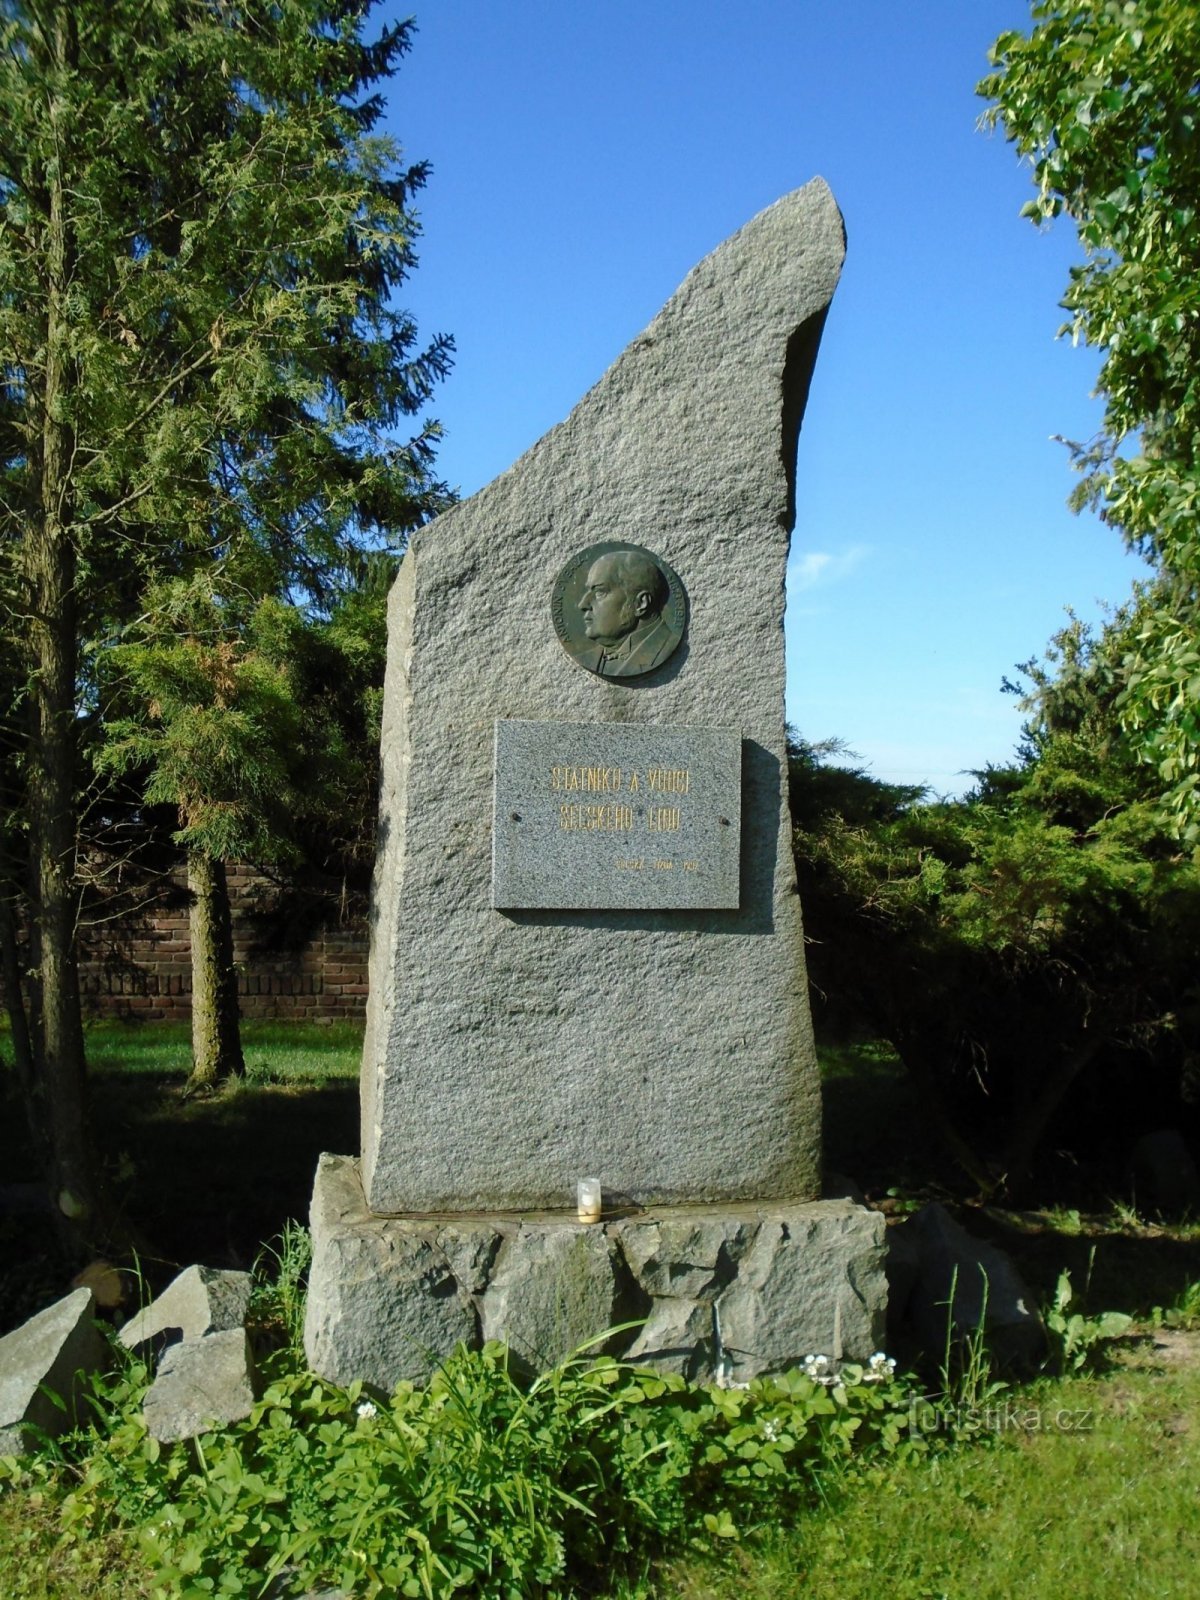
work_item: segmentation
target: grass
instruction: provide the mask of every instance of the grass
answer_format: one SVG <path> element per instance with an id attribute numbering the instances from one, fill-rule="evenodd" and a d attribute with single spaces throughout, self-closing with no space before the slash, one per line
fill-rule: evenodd
<path id="1" fill-rule="evenodd" d="M 359 1146 L 357 1079 L 362 1033 L 356 1025 L 307 1026 L 260 1022 L 242 1024 L 247 1076 L 210 1096 L 185 1099 L 182 1094 L 191 1059 L 186 1023 L 90 1023 L 87 1034 L 93 1128 L 111 1189 L 143 1238 L 142 1269 L 154 1292 L 181 1267 L 197 1260 L 213 1266 L 249 1268 L 263 1242 L 281 1233 L 290 1219 L 306 1221 L 317 1159 L 322 1152 L 353 1153 Z M 47 1216 L 0 1213 L 0 1334 L 65 1292 L 75 1268 L 61 1260 Z M 24 1119 L 11 1078 L 0 1077 L 0 1172 L 8 1185 L 36 1180 L 26 1144 Z M 0 1033 L 0 1058 L 7 1041 Z"/>
<path id="2" fill-rule="evenodd" d="M 843 1600 L 1000 1600 L 1018 1590 L 1026 1597 L 1191 1596 L 1200 1532 L 1194 1506 L 1200 1471 L 1200 1336 L 1200 1226 L 1196 1221 L 1169 1227 L 1142 1217 L 1118 1198 L 1093 1211 L 1064 1206 L 1025 1211 L 975 1207 L 958 1211 L 967 1228 L 1007 1249 L 1043 1300 L 1065 1267 L 1080 1286 L 1090 1277 L 1089 1309 L 1127 1311 L 1141 1319 L 1143 1344 L 1129 1345 L 1118 1368 L 1099 1377 L 1046 1380 L 995 1401 L 999 1429 L 984 1425 L 979 1446 L 826 1484 L 826 1506 L 789 1526 L 763 1528 L 715 1555 L 696 1553 L 614 1590 L 598 1572 L 595 1593 L 616 1600 Z M 156 1248 L 145 1269 L 153 1287 L 188 1260 L 249 1267 L 261 1241 L 279 1234 L 289 1218 L 304 1218 L 318 1152 L 356 1150 L 359 1029 L 250 1023 L 243 1027 L 248 1079 L 207 1099 L 182 1100 L 190 1053 L 186 1025 L 104 1023 L 88 1028 L 96 1127 L 111 1175 Z M 947 1178 L 900 1065 L 886 1050 L 867 1045 L 824 1051 L 828 1163 L 900 1213 L 908 1196 L 945 1195 Z M 48 1482 L 41 1491 L 0 1495 L 0 1593 L 4 1600 L 140 1600 L 152 1590 L 131 1535 L 116 1533 L 72 1542 L 61 1535 L 59 1489 Z M 37 1229 L 21 1217 L 0 1222 L 0 1330 L 64 1291 L 65 1282 L 36 1281 Z M 19 1107 L 0 1103 L 0 1159 L 8 1182 L 23 1179 Z M 1059 1413 L 1088 1418 L 1086 1426 L 1061 1427 Z M 4 1305 L 16 1273 L 16 1295 L 37 1303 Z M 294 1323 L 296 1308 L 280 1304 L 279 1318 Z"/>
<path id="3" fill-rule="evenodd" d="M 340 1021 L 321 1026 L 247 1020 L 240 1025 L 247 1084 L 319 1084 L 357 1079 L 362 1047 L 362 1025 Z M 125 1075 L 169 1080 L 185 1080 L 191 1065 L 190 1025 L 185 1022 L 124 1023 L 106 1021 L 87 1024 L 86 1044 L 89 1069 L 101 1078 Z"/>
<path id="4" fill-rule="evenodd" d="M 998 1420 L 1010 1424 L 981 1446 L 884 1471 L 834 1493 L 826 1512 L 746 1543 L 720 1563 L 696 1558 L 673 1565 L 660 1579 L 657 1595 L 678 1600 L 787 1600 L 802 1593 L 807 1600 L 1002 1600 L 1020 1592 L 1024 1600 L 1110 1600 L 1114 1593 L 1183 1600 L 1195 1594 L 1200 1538 L 1194 1491 L 1200 1472 L 1200 1348 L 1194 1344 L 1184 1365 L 1166 1366 L 1163 1348 L 1142 1347 L 1109 1375 L 1037 1385 L 997 1403 Z"/>

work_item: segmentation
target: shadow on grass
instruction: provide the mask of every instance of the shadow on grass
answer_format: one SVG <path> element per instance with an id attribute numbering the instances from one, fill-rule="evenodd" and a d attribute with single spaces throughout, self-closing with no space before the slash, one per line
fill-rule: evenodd
<path id="1" fill-rule="evenodd" d="M 1070 1219 L 1064 1227 L 1055 1213 L 1007 1212 L 992 1208 L 963 1208 L 958 1217 L 971 1233 L 988 1239 L 1014 1258 L 1039 1302 L 1051 1299 L 1060 1271 L 1069 1269 L 1074 1289 L 1083 1295 L 1089 1312 L 1114 1310 L 1145 1318 L 1155 1307 L 1169 1307 L 1190 1285 L 1200 1281 L 1200 1229 L 1194 1224 L 1130 1223 L 1102 1215 Z"/>
<path id="2" fill-rule="evenodd" d="M 141 1264 L 148 1291 L 155 1292 L 181 1267 L 192 1263 L 249 1269 L 263 1243 L 276 1237 L 290 1218 L 306 1223 L 317 1159 L 321 1152 L 355 1153 L 359 1145 L 357 1082 L 349 1080 L 292 1086 L 236 1086 L 207 1099 L 182 1099 L 182 1079 L 136 1072 L 99 1072 L 92 1081 L 92 1119 L 97 1144 L 118 1201 L 148 1247 Z M 47 1210 L 35 1209 L 23 1193 L 16 1205 L 0 1206 L 0 1333 L 65 1293 L 77 1264 L 62 1259 Z M 0 1160 L 9 1194 L 35 1189 L 37 1174 L 31 1163 L 20 1108 L 10 1093 L 0 1097 Z"/>
<path id="3" fill-rule="evenodd" d="M 208 1099 L 183 1100 L 177 1088 L 157 1089 L 142 1081 L 111 1077 L 96 1089 L 94 1115 L 97 1134 L 124 1185 L 122 1197 L 125 1208 L 168 1269 L 198 1260 L 210 1265 L 249 1268 L 262 1243 L 277 1234 L 290 1217 L 306 1223 L 317 1159 L 321 1152 L 356 1153 L 359 1141 L 357 1083 L 349 1082 L 302 1087 L 237 1086 Z"/>
<path id="4" fill-rule="evenodd" d="M 968 1187 L 933 1131 L 903 1065 L 884 1041 L 822 1041 L 820 1050 L 824 1104 L 826 1169 L 853 1179 L 871 1202 L 898 1219 L 930 1198 L 945 1202 L 968 1233 L 991 1241 L 1013 1258 L 1040 1304 L 1051 1300 L 1060 1272 L 1066 1269 L 1091 1311 L 1118 1310 L 1140 1317 L 1173 1303 L 1190 1285 L 1200 1281 L 1200 1219 L 1158 1223 L 1135 1216 L 1128 1208 L 1106 1203 L 1104 1185 L 1095 1174 L 1076 1175 L 1072 1187 L 1090 1189 L 1094 1212 L 1057 1208 L 1029 1212 L 969 1202 Z"/>
<path id="5" fill-rule="evenodd" d="M 822 1041 L 819 1048 L 823 1092 L 824 1156 L 826 1170 L 851 1178 L 871 1202 L 883 1199 L 893 1191 L 909 1193 L 954 1182 L 955 1171 L 923 1113 L 907 1072 L 889 1045 L 883 1041 Z"/>

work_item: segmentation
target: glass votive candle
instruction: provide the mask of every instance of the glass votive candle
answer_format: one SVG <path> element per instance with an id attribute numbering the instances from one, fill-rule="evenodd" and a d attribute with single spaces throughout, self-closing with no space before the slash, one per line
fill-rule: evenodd
<path id="1" fill-rule="evenodd" d="M 577 1213 L 579 1222 L 590 1224 L 599 1222 L 601 1214 L 601 1184 L 599 1179 L 593 1178 L 580 1179 L 577 1185 Z"/>

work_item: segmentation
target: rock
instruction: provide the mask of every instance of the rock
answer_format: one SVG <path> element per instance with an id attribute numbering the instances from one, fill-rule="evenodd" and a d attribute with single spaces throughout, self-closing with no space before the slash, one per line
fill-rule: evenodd
<path id="1" fill-rule="evenodd" d="M 105 1344 L 93 1321 L 93 1297 L 91 1289 L 82 1286 L 0 1339 L 0 1455 L 19 1455 L 34 1447 L 40 1434 L 56 1434 L 73 1423 L 83 1379 L 105 1364 Z M 54 1404 L 43 1388 L 65 1401 L 65 1410 Z"/>
<path id="2" fill-rule="evenodd" d="M 970 1236 L 939 1203 L 930 1203 L 892 1231 L 907 1236 L 895 1246 L 902 1251 L 915 1246 L 916 1268 L 908 1298 L 908 1319 L 927 1357 L 940 1359 L 945 1346 L 948 1317 L 956 1341 L 973 1335 L 983 1323 L 989 1350 L 1003 1366 L 1028 1366 L 1035 1362 L 1044 1349 L 1044 1329 L 1034 1299 L 1008 1256 L 995 1246 Z"/>
<path id="3" fill-rule="evenodd" d="M 762 212 L 697 266 L 664 309 L 565 420 L 487 488 L 413 535 L 390 601 L 379 841 L 362 1095 L 364 1184 L 376 1214 L 551 1210 L 571 1204 L 577 1179 L 591 1174 L 638 1206 L 812 1198 L 819 1192 L 820 1102 L 791 839 L 784 726 L 783 581 L 794 514 L 796 445 L 821 330 L 845 254 L 842 219 L 825 183 L 816 180 Z M 733 735 L 741 752 L 740 904 L 728 909 L 665 910 L 662 898 L 633 897 L 622 909 L 493 909 L 494 728 L 498 720 L 636 730 L 652 751 L 654 730 L 697 729 Z M 565 656 L 551 614 L 551 590 L 566 567 L 607 539 L 646 546 L 678 577 L 688 596 L 687 632 L 675 653 L 641 678 L 602 677 Z M 675 860 L 669 841 L 645 850 L 644 889 L 659 869 L 712 871 L 712 862 Z"/>
<path id="4" fill-rule="evenodd" d="M 625 1360 L 703 1380 L 714 1376 L 719 1352 L 737 1381 L 797 1364 L 814 1351 L 865 1361 L 881 1344 L 887 1291 L 882 1267 L 884 1218 L 846 1201 L 658 1209 L 587 1226 L 570 1217 L 380 1218 L 368 1213 L 356 1160 L 322 1156 L 312 1206 L 314 1251 L 305 1332 L 305 1351 L 315 1372 L 345 1385 L 358 1377 L 388 1392 L 402 1379 L 423 1382 L 460 1341 L 475 1348 L 485 1339 L 504 1339 L 518 1368 L 544 1371 L 591 1340 Z M 619 1325 L 624 1333 L 596 1340 Z"/>
<path id="5" fill-rule="evenodd" d="M 243 1328 L 235 1328 L 177 1342 L 166 1350 L 159 1363 L 157 1375 L 145 1397 L 144 1412 L 148 1430 L 154 1438 L 166 1442 L 193 1437 L 218 1426 L 238 1421 L 249 1415 L 254 1401 L 251 1360 L 247 1336 Z"/>
<path id="6" fill-rule="evenodd" d="M 747 1213 L 734 1209 L 706 1213 L 691 1207 L 613 1223 L 612 1230 L 637 1282 L 654 1298 L 687 1299 L 709 1304 L 728 1286 L 735 1274 L 736 1266 L 755 1240 L 759 1226 L 757 1212 L 751 1206 Z"/>
<path id="7" fill-rule="evenodd" d="M 134 1350 L 150 1345 L 157 1352 L 181 1341 L 195 1341 L 209 1334 L 234 1330 L 243 1326 L 248 1308 L 253 1279 L 249 1273 L 193 1265 L 181 1272 L 159 1296 L 127 1322 L 118 1335 L 122 1343 Z"/>
<path id="8" fill-rule="evenodd" d="M 818 1352 L 865 1358 L 881 1346 L 886 1299 L 882 1270 L 884 1218 L 846 1201 L 821 1201 L 789 1207 L 733 1206 L 699 1217 L 688 1211 L 613 1225 L 638 1285 L 652 1296 L 650 1316 L 624 1358 L 697 1378 L 710 1377 L 721 1354 L 738 1381 L 799 1364 L 807 1354 Z"/>
<path id="9" fill-rule="evenodd" d="M 303 1345 L 311 1368 L 332 1381 L 347 1384 L 357 1378 L 390 1392 L 401 1379 L 422 1380 L 462 1342 L 477 1344 L 479 1327 L 471 1286 L 482 1282 L 501 1242 L 493 1230 L 480 1230 L 472 1241 L 463 1222 L 440 1224 L 374 1217 L 367 1211 L 356 1160 L 323 1154 L 319 1162 L 311 1210 L 313 1257 L 309 1278 Z"/>
<path id="10" fill-rule="evenodd" d="M 481 1302 L 483 1339 L 505 1341 L 520 1368 L 537 1373 L 548 1370 L 619 1321 L 613 1251 L 603 1227 L 562 1221 L 542 1224 L 523 1223 L 502 1244 Z M 603 1347 L 596 1343 L 588 1353 L 597 1356 Z"/>
<path id="11" fill-rule="evenodd" d="M 1142 1136 L 1134 1146 L 1130 1163 L 1135 1202 L 1142 1210 L 1152 1210 L 1164 1215 L 1179 1216 L 1200 1209 L 1200 1174 L 1186 1142 L 1177 1129 L 1161 1129 Z"/>
<path id="12" fill-rule="evenodd" d="M 720 1332 L 736 1378 L 743 1379 L 799 1365 L 809 1352 L 863 1359 L 882 1346 L 886 1311 L 886 1288 L 883 1270 L 885 1221 L 882 1215 L 845 1202 L 829 1201 L 780 1213 L 767 1213 L 729 1288 L 719 1297 Z"/>
<path id="13" fill-rule="evenodd" d="M 888 1226 L 885 1237 L 885 1267 L 888 1290 L 888 1308 L 889 1350 L 901 1335 L 907 1317 L 910 1298 L 918 1277 L 920 1255 L 916 1232 L 901 1223 Z"/>

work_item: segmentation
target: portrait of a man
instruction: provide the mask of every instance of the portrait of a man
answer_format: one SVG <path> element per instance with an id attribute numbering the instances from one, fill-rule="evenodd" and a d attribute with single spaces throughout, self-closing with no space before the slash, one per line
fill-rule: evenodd
<path id="1" fill-rule="evenodd" d="M 665 574 L 647 552 L 634 548 L 607 552 L 591 562 L 577 606 L 583 620 L 583 632 L 589 644 L 574 653 L 579 663 L 600 675 L 613 678 L 637 676 L 651 670 L 670 655 L 680 636 L 662 616 L 670 597 L 670 585 Z"/>

